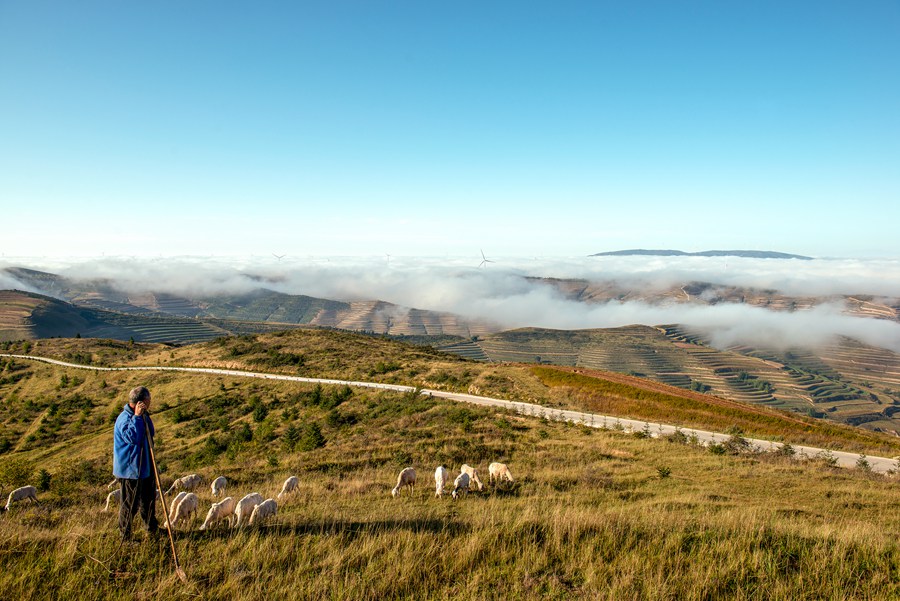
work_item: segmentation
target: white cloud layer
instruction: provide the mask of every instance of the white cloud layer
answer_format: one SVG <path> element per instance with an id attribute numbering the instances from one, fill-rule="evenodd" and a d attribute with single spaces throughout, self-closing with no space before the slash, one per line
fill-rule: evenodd
<path id="1" fill-rule="evenodd" d="M 157 291 L 192 297 L 241 293 L 264 287 L 282 292 L 339 300 L 383 300 L 407 307 L 450 312 L 499 324 L 504 329 L 529 326 L 562 329 L 606 328 L 632 324 L 680 323 L 707 331 L 716 345 L 744 344 L 758 346 L 818 346 L 837 336 L 847 336 L 900 353 L 900 323 L 856 317 L 843 314 L 837 302 L 825 302 L 808 311 L 778 312 L 740 304 L 721 303 L 714 306 L 672 303 L 659 305 L 640 302 L 583 303 L 566 299 L 556 288 L 527 280 L 524 276 L 584 279 L 593 282 L 615 281 L 621 286 L 658 291 L 693 281 L 777 291 L 792 296 L 869 295 L 896 303 L 900 295 L 900 260 L 817 259 L 812 261 L 761 259 L 682 257 L 586 257 L 563 259 L 534 258 L 530 259 L 491 258 L 495 261 L 480 269 L 481 256 L 466 258 L 384 257 L 359 258 L 337 257 L 324 258 L 262 257 L 244 261 L 191 257 L 156 259 L 107 258 L 72 262 L 23 259 L 0 261 L 0 267 L 20 266 L 50 271 L 72 278 L 102 278 L 114 281 L 119 289 L 132 292 Z M 0 274 L 0 287 L 23 288 Z"/>

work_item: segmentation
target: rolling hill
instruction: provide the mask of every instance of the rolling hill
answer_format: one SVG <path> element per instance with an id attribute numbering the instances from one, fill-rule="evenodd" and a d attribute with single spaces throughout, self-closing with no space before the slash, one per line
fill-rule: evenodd
<path id="1" fill-rule="evenodd" d="M 0 488 L 38 484 L 40 505 L 15 505 L 0 518 L 0 585 L 10 598 L 49 599 L 84 595 L 94 599 L 145 598 L 159 595 L 247 600 L 268 597 L 355 599 L 395 598 L 452 599 L 501 597 L 522 599 L 829 598 L 836 590 L 860 598 L 894 598 L 899 591 L 895 477 L 830 467 L 827 457 L 798 460 L 788 455 L 741 450 L 739 427 L 728 444 L 701 448 L 684 435 L 663 440 L 611 428 L 600 429 L 403 393 L 216 375 L 145 371 L 95 372 L 6 357 L 0 361 Z M 783 439 L 802 437 L 871 453 L 900 449 L 900 442 L 885 435 L 688 393 L 658 383 L 652 390 L 639 378 L 540 366 L 481 363 L 378 337 L 315 328 L 233 337 L 180 347 L 90 339 L 46 339 L 4 344 L 6 351 L 31 353 L 94 365 L 218 365 L 329 377 L 352 377 L 483 392 L 556 405 L 608 403 L 638 412 L 675 412 L 683 419 L 742 424 L 745 432 L 774 427 Z M 188 583 L 175 580 L 166 540 L 139 536 L 133 545 L 119 545 L 115 513 L 102 513 L 110 471 L 112 424 L 129 389 L 139 383 L 151 387 L 163 486 L 185 473 L 228 477 L 228 493 L 236 499 L 253 490 L 274 498 L 287 475 L 299 476 L 299 491 L 278 501 L 278 516 L 262 527 L 200 531 L 197 520 L 176 529 L 175 539 Z M 515 477 L 514 483 L 486 486 L 456 500 L 435 497 L 429 481 L 435 465 L 444 464 L 455 474 L 465 462 L 485 473 L 488 462 L 507 462 Z M 398 470 L 415 466 L 421 482 L 413 494 L 390 497 Z M 197 491 L 203 513 L 213 500 L 206 485 Z"/>

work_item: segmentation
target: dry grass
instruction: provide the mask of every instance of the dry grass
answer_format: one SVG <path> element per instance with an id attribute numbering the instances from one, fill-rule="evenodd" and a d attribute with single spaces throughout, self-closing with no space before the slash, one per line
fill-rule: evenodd
<path id="1" fill-rule="evenodd" d="M 900 553 L 895 534 L 900 528 L 896 479 L 764 455 L 717 456 L 699 447 L 570 425 L 410 395 L 324 388 L 290 383 L 168 373 L 78 373 L 83 380 L 73 385 L 74 370 L 34 364 L 27 378 L 0 386 L 0 419 L 5 433 L 45 430 L 46 435 L 0 455 L 0 486 L 9 491 L 16 466 L 30 469 L 29 482 L 44 468 L 52 478 L 39 507 L 19 506 L 0 516 L 0 586 L 9 598 L 54 599 L 183 598 L 416 599 L 891 599 L 900 596 Z M 100 513 L 110 472 L 111 414 L 118 410 L 129 387 L 145 383 L 153 390 L 164 480 L 191 472 L 230 478 L 228 494 L 237 498 L 253 490 L 274 497 L 287 474 L 298 474 L 302 483 L 271 525 L 241 532 L 178 532 L 177 546 L 190 582 L 186 587 L 175 579 L 166 540 L 143 540 L 123 548 L 118 542 L 114 515 Z M 508 462 L 516 484 L 455 500 L 433 498 L 431 474 L 440 462 L 456 472 L 464 461 L 479 468 L 485 480 L 489 461 Z M 519 378 L 515 366 L 473 372 L 469 362 L 432 365 L 415 358 L 401 368 L 445 371 L 445 380 L 471 378 L 471 385 L 505 387 L 509 395 L 543 393 L 536 378 Z M 325 445 L 306 451 L 287 447 L 287 432 L 317 423 Z M 390 498 L 397 472 L 407 464 L 418 468 L 420 481 L 414 497 Z M 390 354 L 367 359 L 364 352 L 345 368 L 363 371 L 392 360 Z M 155 352 L 163 359 L 181 351 L 139 346 L 140 353 Z M 57 341 L 63 352 L 87 352 L 85 348 Z M 204 510 L 212 500 L 206 488 L 201 494 Z M 68 410 L 76 398 L 85 409 Z"/>

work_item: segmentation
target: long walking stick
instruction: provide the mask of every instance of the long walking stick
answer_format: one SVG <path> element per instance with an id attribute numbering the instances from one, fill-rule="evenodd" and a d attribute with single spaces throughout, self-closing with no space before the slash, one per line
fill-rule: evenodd
<path id="1" fill-rule="evenodd" d="M 159 491 L 166 521 L 166 526 L 171 546 L 176 574 L 183 583 L 187 583 L 187 578 L 185 573 L 179 565 L 179 563 L 170 521 L 169 513 L 166 504 L 165 495 L 162 490 L 157 464 L 155 458 L 154 445 L 153 440 L 150 434 L 148 422 L 144 420 L 145 432 L 148 441 L 148 445 L 150 452 L 151 463 L 153 468 L 157 490 Z"/>

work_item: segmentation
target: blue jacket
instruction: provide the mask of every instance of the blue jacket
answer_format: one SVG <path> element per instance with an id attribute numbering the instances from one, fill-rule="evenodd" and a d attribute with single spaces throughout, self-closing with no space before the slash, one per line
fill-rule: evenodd
<path id="1" fill-rule="evenodd" d="M 135 479 L 151 477 L 151 462 L 148 442 L 145 432 L 145 418 L 149 428 L 151 436 L 155 436 L 155 430 L 151 418 L 147 415 L 136 416 L 130 405 L 126 404 L 116 421 L 114 432 L 114 442 L 113 473 L 116 478 Z"/>

